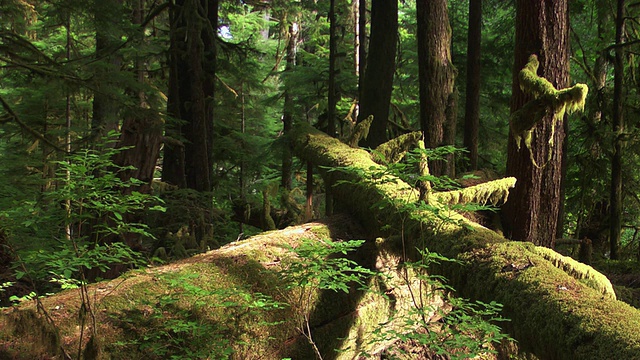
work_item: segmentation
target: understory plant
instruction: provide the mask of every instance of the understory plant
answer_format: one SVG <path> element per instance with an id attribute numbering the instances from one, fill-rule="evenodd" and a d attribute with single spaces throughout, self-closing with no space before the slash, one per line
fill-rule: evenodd
<path id="1" fill-rule="evenodd" d="M 429 353 L 445 356 L 449 359 L 456 360 L 468 359 L 496 352 L 494 345 L 498 345 L 504 340 L 511 340 L 509 336 L 503 333 L 497 323 L 509 320 L 500 316 L 502 305 L 495 302 L 485 303 L 480 301 L 472 302 L 454 295 L 455 290 L 447 284 L 445 277 L 429 274 L 429 268 L 435 264 L 439 265 L 444 262 L 457 263 L 460 262 L 426 250 L 418 250 L 420 257 L 419 261 L 403 263 L 404 284 L 410 293 L 412 308 L 402 315 L 394 315 L 386 322 L 376 327 L 370 344 L 382 343 L 393 344 L 385 350 L 387 358 L 393 358 L 400 355 L 409 356 L 411 351 L 402 347 L 409 343 L 411 348 L 427 348 Z M 419 280 L 417 285 L 409 279 L 409 274 Z M 361 356 L 369 357 L 372 355 L 365 352 Z M 441 297 L 442 303 L 433 301 Z M 395 323 L 391 327 L 385 326 L 391 322 Z"/>
<path id="2" fill-rule="evenodd" d="M 285 261 L 281 272 L 287 284 L 287 289 L 297 292 L 298 296 L 295 305 L 297 309 L 297 331 L 304 336 L 312 347 L 317 358 L 322 360 L 323 356 L 313 337 L 310 315 L 316 302 L 319 291 L 327 291 L 348 293 L 352 290 L 366 290 L 367 286 L 366 280 L 377 273 L 359 265 L 356 261 L 346 258 L 347 253 L 354 251 L 363 244 L 365 240 L 334 241 L 328 238 L 316 240 L 306 238 L 301 240 L 297 247 L 289 247 L 290 251 L 294 256 Z"/>
<path id="3" fill-rule="evenodd" d="M 95 149 L 84 149 L 67 156 L 63 160 L 55 162 L 55 177 L 48 182 L 49 189 L 43 192 L 40 198 L 17 206 L 0 214 L 4 229 L 8 229 L 15 244 L 23 244 L 24 248 L 17 248 L 16 279 L 25 279 L 32 284 L 33 291 L 27 298 L 39 302 L 38 298 L 57 287 L 63 289 L 78 289 L 80 296 L 79 312 L 78 316 L 80 335 L 77 357 L 81 357 L 86 329 L 94 339 L 97 331 L 94 302 L 89 290 L 89 282 L 96 279 L 115 266 L 120 268 L 135 267 L 144 264 L 143 256 L 124 243 L 125 238 L 152 237 L 146 225 L 132 220 L 140 211 L 163 210 L 159 199 L 151 195 L 136 191 L 136 187 L 142 184 L 138 179 L 121 176 L 134 168 L 115 164 L 112 160 L 117 153 L 126 149 L 109 146 L 100 146 Z M 33 241 L 43 241 L 38 247 L 31 245 Z M 42 286 L 48 282 L 54 286 Z M 67 349 L 61 350 L 68 356 Z M 43 312 L 45 307 L 37 306 Z M 51 317 L 44 316 L 51 321 Z"/>

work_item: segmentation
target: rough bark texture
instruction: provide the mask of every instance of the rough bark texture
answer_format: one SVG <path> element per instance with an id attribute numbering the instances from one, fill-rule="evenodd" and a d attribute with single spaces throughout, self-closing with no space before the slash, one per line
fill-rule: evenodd
<path id="1" fill-rule="evenodd" d="M 333 176 L 345 181 L 335 187 L 334 192 L 346 208 L 360 219 L 367 228 L 380 236 L 403 233 L 407 250 L 417 245 L 466 261 L 464 266 L 447 266 L 436 270 L 449 278 L 451 284 L 464 296 L 485 301 L 493 300 L 504 304 L 504 315 L 511 320 L 506 327 L 523 348 L 543 359 L 602 359 L 607 358 L 632 359 L 640 357 L 640 334 L 636 331 L 640 323 L 640 312 L 615 299 L 609 281 L 591 268 L 574 262 L 548 249 L 521 242 L 511 242 L 491 231 L 452 214 L 452 218 L 471 226 L 472 231 L 456 222 L 444 222 L 428 213 L 416 214 L 408 207 L 399 206 L 398 201 L 414 202 L 418 196 L 415 191 L 407 191 L 408 185 L 386 179 L 375 181 L 369 172 L 381 166 L 372 162 L 368 153 L 362 150 L 350 148 L 319 132 L 308 129 L 300 128 L 293 131 L 293 142 L 299 155 L 317 165 L 331 167 L 354 167 L 360 171 L 350 172 L 334 172 Z"/>
<path id="2" fill-rule="evenodd" d="M 213 98 L 216 54 L 215 43 L 218 13 L 218 0 L 178 0 L 173 8 L 171 20 L 171 48 L 170 52 L 171 62 L 170 86 L 168 106 L 169 113 L 183 123 L 171 125 L 167 132 L 168 136 L 186 140 L 183 147 L 168 146 L 165 150 L 165 159 L 163 181 L 180 186 L 185 186 L 200 191 L 211 191 L 211 180 L 213 172 L 212 145 L 213 141 Z"/>
<path id="3" fill-rule="evenodd" d="M 425 144 L 427 148 L 434 148 L 445 145 L 451 145 L 455 135 L 455 117 L 451 114 L 455 110 L 454 91 L 455 69 L 451 60 L 451 31 L 446 0 L 437 0 L 433 1 L 416 1 L 419 74 L 420 108 L 420 118 L 421 128 L 425 135 Z M 429 165 L 431 173 L 437 176 L 445 174 L 453 176 L 454 162 L 432 161 Z"/>
<path id="4" fill-rule="evenodd" d="M 512 239 L 532 242 L 539 245 L 553 247 L 556 232 L 560 199 L 562 150 L 565 136 L 561 118 L 557 120 L 551 112 L 537 125 L 532 135 L 532 155 L 538 164 L 547 164 L 539 167 L 532 163 L 530 153 L 523 146 L 519 149 L 514 139 L 514 134 L 510 133 L 508 148 L 507 175 L 516 177 L 518 182 L 509 202 L 505 205 L 504 218 L 505 234 Z M 517 4 L 516 25 L 516 44 L 514 70 L 512 104 L 512 114 L 534 98 L 521 90 L 518 75 L 530 55 L 537 54 L 540 62 L 539 75 L 547 79 L 558 89 L 567 87 L 569 75 L 568 70 L 568 16 L 566 0 L 523 1 L 519 0 Z M 553 139 L 553 146 L 548 145 L 554 126 Z"/>
<path id="5" fill-rule="evenodd" d="M 478 143 L 479 121 L 480 79 L 480 60 L 481 46 L 482 24 L 482 0 L 469 0 L 469 22 L 467 46 L 467 71 L 466 92 L 465 115 L 464 142 L 464 147 L 469 151 L 468 155 L 469 161 L 469 170 L 477 170 L 478 164 Z"/>
<path id="6" fill-rule="evenodd" d="M 123 182 L 133 178 L 143 181 L 142 185 L 136 188 L 124 188 L 124 192 L 138 191 L 144 193 L 150 192 L 159 155 L 163 129 L 163 122 L 158 112 L 150 108 L 147 94 L 141 90 L 126 89 L 128 93 L 138 107 L 137 109 L 124 112 L 125 118 L 117 147 L 131 147 L 115 155 L 114 163 L 123 167 L 131 166 L 135 169 L 119 173 Z M 145 71 L 141 58 L 134 58 L 134 75 L 140 85 L 145 84 Z M 137 2 L 133 14 L 132 24 L 142 26 L 143 18 L 143 2 Z"/>
<path id="7" fill-rule="evenodd" d="M 393 78 L 395 70 L 395 61 L 397 42 L 398 16 L 398 0 L 372 0 L 371 11 L 371 35 L 363 84 L 361 91 L 360 108 L 358 122 L 362 121 L 372 114 L 374 117 L 369 136 L 362 144 L 368 147 L 374 148 L 388 140 L 386 132 L 393 84 Z"/>

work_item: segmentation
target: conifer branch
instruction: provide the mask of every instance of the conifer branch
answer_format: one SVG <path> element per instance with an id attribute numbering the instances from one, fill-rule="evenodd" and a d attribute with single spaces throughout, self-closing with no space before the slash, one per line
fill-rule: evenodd
<path id="1" fill-rule="evenodd" d="M 45 136 L 29 126 L 21 120 L 6 101 L 0 95 L 0 102 L 3 108 L 14 121 L 23 129 L 32 135 L 32 136 L 55 149 L 60 152 L 66 153 L 66 150 L 65 150 L 45 137 Z"/>

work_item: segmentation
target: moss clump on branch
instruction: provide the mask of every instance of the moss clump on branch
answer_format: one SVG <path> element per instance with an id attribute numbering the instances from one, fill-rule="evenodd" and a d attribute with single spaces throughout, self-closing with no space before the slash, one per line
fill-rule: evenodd
<path id="1" fill-rule="evenodd" d="M 588 286 L 602 293 L 605 298 L 615 300 L 616 296 L 612 285 L 608 278 L 591 267 L 591 266 L 583 264 L 569 257 L 563 256 L 548 248 L 537 246 L 535 250 L 540 255 L 552 263 L 553 265 L 562 270 L 576 279 L 582 281 Z"/>
<path id="2" fill-rule="evenodd" d="M 418 146 L 418 142 L 423 137 L 423 133 L 420 131 L 413 132 L 401 135 L 378 146 L 372 153 L 372 160 L 379 164 L 396 163 L 403 158 L 408 151 Z"/>
<path id="3" fill-rule="evenodd" d="M 584 109 L 588 88 L 586 84 L 578 84 L 570 88 L 558 90 L 546 79 L 537 75 L 539 63 L 536 55 L 531 55 L 527 63 L 518 75 L 521 90 L 532 95 L 534 99 L 512 114 L 510 121 L 510 127 L 519 150 L 522 138 L 529 152 L 532 163 L 537 166 L 531 149 L 532 133 L 538 123 L 547 115 L 551 113 L 554 115 L 554 120 L 562 120 L 565 114 Z M 553 146 L 553 135 L 555 131 L 555 124 L 552 124 L 549 146 Z M 551 148 L 548 153 L 549 159 L 552 153 Z"/>
<path id="4" fill-rule="evenodd" d="M 354 148 L 358 147 L 358 144 L 361 139 L 366 139 L 368 136 L 370 127 L 373 121 L 373 115 L 370 115 L 369 117 L 357 124 L 354 128 L 352 133 L 346 138 L 345 143 L 351 147 Z"/>
<path id="5" fill-rule="evenodd" d="M 442 203 L 453 205 L 453 204 L 470 203 L 477 203 L 481 205 L 485 205 L 490 204 L 496 206 L 503 204 L 508 200 L 509 190 L 515 186 L 516 178 L 512 177 L 491 181 L 477 185 L 458 190 L 434 193 L 433 196 Z"/>

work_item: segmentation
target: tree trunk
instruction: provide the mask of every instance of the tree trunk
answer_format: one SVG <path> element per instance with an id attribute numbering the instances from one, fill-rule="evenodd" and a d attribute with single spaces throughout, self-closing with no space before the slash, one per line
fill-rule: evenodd
<path id="1" fill-rule="evenodd" d="M 503 324 L 523 349 L 542 359 L 603 359 L 607 358 L 632 359 L 640 357 L 640 334 L 635 330 L 640 324 L 640 311 L 616 300 L 610 282 L 592 268 L 560 255 L 549 249 L 528 243 L 508 241 L 496 233 L 465 220 L 454 213 L 443 223 L 441 218 L 399 203 L 413 204 L 418 198 L 417 192 L 404 191 L 409 185 L 391 176 L 377 180 L 371 173 L 385 169 L 371 160 L 370 154 L 363 150 L 351 148 L 314 129 L 300 126 L 292 131 L 292 140 L 296 153 L 317 166 L 334 168 L 346 167 L 354 170 L 333 172 L 342 181 L 334 189 L 345 206 L 374 236 L 387 237 L 386 247 L 401 250 L 420 246 L 447 256 L 464 260 L 465 266 L 447 265 L 429 268 L 435 273 L 445 275 L 453 287 L 463 296 L 486 302 L 495 301 L 504 305 L 503 315 L 512 321 Z"/>
<path id="2" fill-rule="evenodd" d="M 368 116 L 373 115 L 374 119 L 370 129 L 368 138 L 361 143 L 365 146 L 374 148 L 388 140 L 386 132 L 395 68 L 395 62 L 397 42 L 398 18 L 398 0 L 372 0 L 371 11 L 371 36 L 366 67 L 361 94 L 358 122 L 365 120 Z"/>
<path id="3" fill-rule="evenodd" d="M 613 119 L 613 131 L 614 137 L 611 171 L 612 173 L 610 203 L 611 203 L 610 242 L 610 259 L 618 259 L 622 225 L 623 199 L 622 159 L 623 153 L 623 139 L 625 128 L 623 116 L 623 101 L 622 92 L 624 71 L 623 56 L 623 47 L 617 46 L 615 50 L 614 71 Z M 616 28 L 616 36 L 615 42 L 618 46 L 623 43 L 624 17 L 625 13 L 624 4 L 624 0 L 618 0 L 617 5 Z"/>
<path id="4" fill-rule="evenodd" d="M 168 129 L 167 134 L 173 137 L 184 138 L 183 146 L 168 146 L 165 150 L 165 181 L 178 185 L 183 185 L 194 190 L 207 192 L 212 190 L 213 164 L 212 154 L 213 132 L 213 98 L 214 92 L 216 51 L 215 47 L 218 12 L 218 0 L 177 0 L 175 6 L 172 19 L 172 42 L 173 48 L 171 52 L 170 98 L 168 104 L 169 113 L 184 122 Z"/>
<path id="5" fill-rule="evenodd" d="M 364 82 L 366 66 L 367 52 L 367 0 L 358 0 L 358 32 L 357 63 L 358 87 L 358 99 L 363 99 Z"/>
<path id="6" fill-rule="evenodd" d="M 335 0 L 330 0 L 330 7 L 328 16 L 330 25 L 329 34 L 329 65 L 328 88 L 328 107 L 327 111 L 328 125 L 327 133 L 334 138 L 336 134 L 336 123 L 338 95 L 336 85 L 336 74 L 337 40 L 336 29 L 337 25 L 336 20 L 336 11 Z M 326 216 L 331 216 L 334 212 L 334 200 L 331 189 L 333 185 L 329 176 L 325 185 L 325 210 Z"/>
<path id="7" fill-rule="evenodd" d="M 451 61 L 451 28 L 449 22 L 446 0 L 416 1 L 419 74 L 420 108 L 420 124 L 425 136 L 425 144 L 427 148 L 434 148 L 445 145 L 452 145 L 452 141 L 455 137 L 455 96 L 454 91 L 455 69 Z M 431 161 L 429 167 L 432 174 L 437 176 L 445 174 L 453 176 L 454 166 L 453 161 Z"/>
<path id="8" fill-rule="evenodd" d="M 291 72 L 295 66 L 297 50 L 298 34 L 298 24 L 294 22 L 289 26 L 287 48 L 286 67 L 284 72 Z M 282 171 L 282 187 L 287 190 L 291 190 L 292 186 L 292 173 L 293 159 L 289 145 L 283 146 Z M 293 97 L 289 90 L 285 88 L 284 97 L 284 107 L 282 120 L 283 122 L 283 134 L 288 134 L 293 124 Z"/>
<path id="9" fill-rule="evenodd" d="M 150 192 L 151 183 L 153 179 L 157 161 L 159 156 L 163 127 L 162 120 L 157 112 L 149 107 L 146 94 L 141 90 L 134 90 L 128 89 L 127 92 L 132 98 L 137 107 L 136 111 L 125 112 L 125 118 L 117 147 L 132 147 L 117 154 L 114 161 L 117 165 L 125 167 L 131 166 L 135 169 L 125 171 L 119 174 L 124 182 L 132 178 L 140 180 L 144 183 L 135 189 L 131 188 L 122 189 L 126 192 L 130 192 L 134 190 L 144 193 Z M 141 87 L 145 82 L 143 63 L 142 59 L 134 58 L 134 76 Z M 141 26 L 143 19 L 143 11 L 144 7 L 143 0 L 139 0 L 135 5 L 132 24 Z M 143 33 L 143 29 L 138 30 Z"/>
<path id="10" fill-rule="evenodd" d="M 565 135 L 562 123 L 563 119 L 556 119 L 553 113 L 548 113 L 533 131 L 530 151 L 523 147 L 518 148 L 512 131 L 510 134 L 508 144 L 507 175 L 518 178 L 518 183 L 503 213 L 505 232 L 510 239 L 533 242 L 538 245 L 553 247 L 557 227 L 562 173 L 562 152 Z M 525 94 L 521 89 L 518 74 L 527 62 L 530 55 L 535 54 L 539 56 L 540 67 L 537 73 L 557 88 L 565 88 L 568 82 L 568 13 L 566 0 L 556 0 L 532 1 L 518 0 L 517 4 L 516 19 L 516 40 L 515 59 L 512 92 L 512 113 L 516 112 L 526 103 L 533 99 L 532 95 Z M 531 159 L 542 165 L 537 167 Z M 551 136 L 553 143 L 549 143 Z"/>
<path id="11" fill-rule="evenodd" d="M 91 131 L 93 140 L 98 141 L 110 131 L 117 129 L 120 122 L 120 104 L 118 104 L 118 85 L 114 83 L 114 73 L 119 72 L 122 64 L 122 57 L 116 51 L 121 39 L 115 37 L 115 29 L 118 25 L 119 10 L 121 10 L 122 0 L 116 0 L 111 2 L 99 1 L 94 2 L 95 21 L 96 25 L 95 56 L 99 66 L 96 70 L 96 78 L 92 112 Z"/>
<path id="12" fill-rule="evenodd" d="M 467 55 L 467 71 L 466 94 L 465 113 L 464 146 L 468 150 L 469 165 L 469 171 L 477 170 L 478 166 L 478 151 L 479 113 L 480 87 L 480 62 L 481 46 L 482 24 L 482 0 L 469 0 L 469 21 L 468 32 Z"/>

